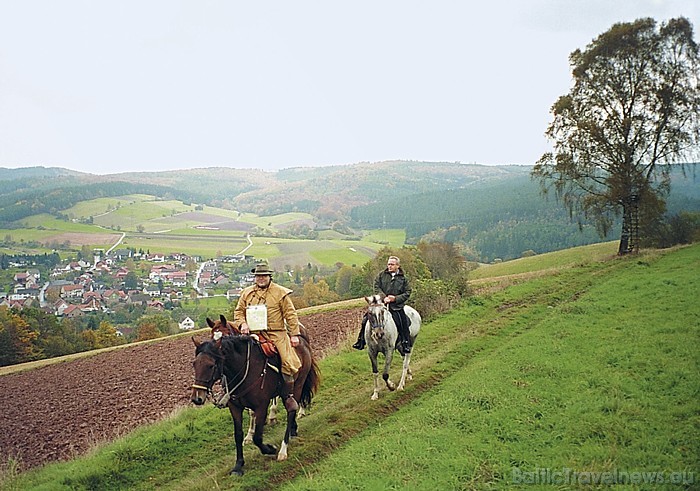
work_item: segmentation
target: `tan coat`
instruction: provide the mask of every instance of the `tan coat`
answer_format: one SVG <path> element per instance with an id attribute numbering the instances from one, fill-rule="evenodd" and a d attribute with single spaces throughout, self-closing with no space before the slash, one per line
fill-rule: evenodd
<path id="1" fill-rule="evenodd" d="M 233 323 L 238 329 L 246 319 L 246 307 L 253 305 L 265 304 L 267 308 L 267 331 L 257 333 L 274 342 L 280 355 L 283 374 L 294 375 L 301 368 L 301 361 L 291 344 L 290 337 L 299 335 L 299 323 L 297 314 L 290 295 L 293 291 L 272 282 L 267 288 L 262 289 L 255 285 L 246 288 L 242 292 L 235 310 Z"/>

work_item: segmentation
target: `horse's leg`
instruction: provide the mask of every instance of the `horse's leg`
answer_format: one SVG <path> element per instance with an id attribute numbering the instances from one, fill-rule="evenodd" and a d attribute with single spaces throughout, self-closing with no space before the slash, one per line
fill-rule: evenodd
<path id="1" fill-rule="evenodd" d="M 297 411 L 296 410 L 292 411 L 287 411 L 287 424 L 284 437 L 279 450 L 277 457 L 277 461 L 282 461 L 286 460 L 288 456 L 287 451 L 288 445 L 293 432 L 296 433 L 296 415 Z"/>
<path id="2" fill-rule="evenodd" d="M 244 458 L 243 455 L 243 440 L 242 417 L 242 408 L 234 406 L 235 405 L 229 402 L 228 407 L 232 417 L 234 425 L 234 439 L 236 447 L 236 461 L 235 465 L 230 472 L 230 474 L 243 475 Z"/>
<path id="3" fill-rule="evenodd" d="M 267 405 L 259 407 L 254 411 L 255 415 L 255 430 L 253 436 L 253 442 L 260 450 L 263 455 L 274 455 L 277 451 L 276 446 L 263 443 L 263 432 L 267 415 Z"/>
<path id="4" fill-rule="evenodd" d="M 374 377 L 374 388 L 373 393 L 370 400 L 377 400 L 379 393 L 379 377 L 377 359 L 377 354 L 370 349 L 369 354 L 370 359 L 373 373 Z"/>
<path id="5" fill-rule="evenodd" d="M 385 363 L 384 370 L 382 376 L 385 382 L 387 387 L 390 391 L 395 391 L 396 387 L 393 381 L 390 380 L 389 376 L 389 372 L 393 356 L 394 348 L 393 350 L 393 343 L 387 351 L 385 358 Z"/>
<path id="6" fill-rule="evenodd" d="M 397 390 L 404 390 L 405 384 L 407 377 L 408 372 L 410 371 L 409 367 L 411 354 L 410 352 L 405 354 L 403 358 L 402 373 L 400 381 L 397 387 Z"/>
<path id="7" fill-rule="evenodd" d="M 255 421 L 255 415 L 253 411 L 249 410 L 248 411 L 250 419 L 248 432 L 247 433 L 243 441 L 244 446 L 245 445 L 250 443 L 253 442 L 253 437 L 255 430 L 256 426 Z"/>

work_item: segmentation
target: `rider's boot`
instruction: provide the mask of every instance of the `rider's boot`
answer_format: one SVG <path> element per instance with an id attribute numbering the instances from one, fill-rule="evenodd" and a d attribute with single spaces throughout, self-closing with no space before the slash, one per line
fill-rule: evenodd
<path id="1" fill-rule="evenodd" d="M 410 335 L 407 316 L 406 316 L 404 310 L 399 313 L 400 322 L 400 326 L 397 326 L 400 347 L 399 352 L 403 354 L 407 354 L 411 352 L 411 346 Z"/>
<path id="2" fill-rule="evenodd" d="M 352 346 L 354 349 L 361 350 L 365 348 L 366 343 L 364 335 L 365 327 L 364 320 L 363 318 L 357 340 Z"/>
<path id="3" fill-rule="evenodd" d="M 293 411 L 297 411 L 299 408 L 298 404 L 294 397 L 294 376 L 292 375 L 283 374 L 284 385 L 283 390 L 283 397 L 285 409 L 289 412 Z"/>

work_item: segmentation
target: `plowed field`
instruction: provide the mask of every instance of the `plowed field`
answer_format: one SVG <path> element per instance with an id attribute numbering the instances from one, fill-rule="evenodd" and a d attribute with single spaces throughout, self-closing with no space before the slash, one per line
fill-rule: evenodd
<path id="1" fill-rule="evenodd" d="M 180 406 L 188 405 L 193 375 L 192 366 L 194 346 L 190 337 L 178 337 L 152 343 L 135 345 L 0 377 L 0 458 L 11 456 L 19 459 L 22 470 L 84 454 L 94 444 L 111 440 L 142 425 L 155 422 L 167 416 Z M 308 315 L 300 318 L 309 331 L 315 356 L 320 359 L 329 351 L 346 342 L 350 334 L 358 331 L 362 309 L 348 309 Z"/>

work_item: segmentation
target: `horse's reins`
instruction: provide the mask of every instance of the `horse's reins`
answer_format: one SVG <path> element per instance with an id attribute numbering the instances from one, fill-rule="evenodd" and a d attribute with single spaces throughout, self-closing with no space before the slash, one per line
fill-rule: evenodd
<path id="1" fill-rule="evenodd" d="M 245 367 L 245 371 L 240 381 L 231 389 L 229 386 L 226 376 L 222 369 L 221 385 L 227 390 L 217 398 L 212 395 L 213 404 L 220 409 L 227 406 L 232 394 L 235 397 L 241 397 L 244 393 L 236 395 L 235 392 L 243 383 L 247 377 L 250 363 L 250 342 L 247 345 L 247 350 Z"/>

